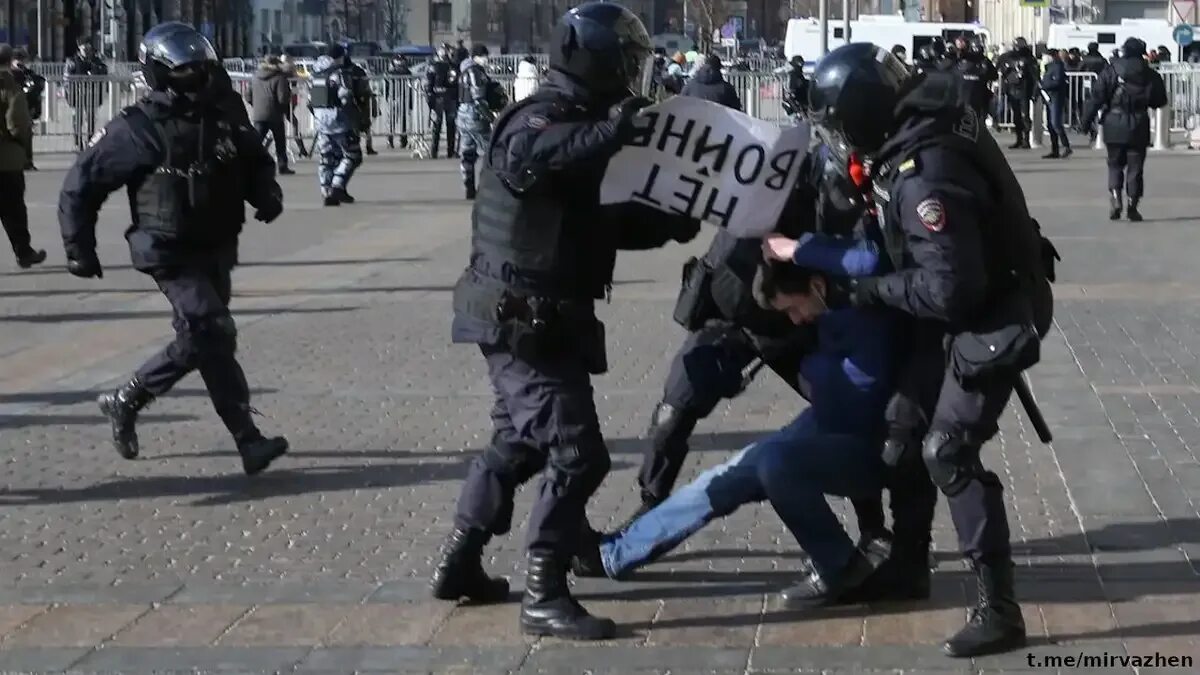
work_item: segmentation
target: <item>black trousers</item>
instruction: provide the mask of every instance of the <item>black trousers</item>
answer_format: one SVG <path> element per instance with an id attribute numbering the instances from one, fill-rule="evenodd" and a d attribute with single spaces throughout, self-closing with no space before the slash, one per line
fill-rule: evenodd
<path id="1" fill-rule="evenodd" d="M 434 98 L 429 101 L 432 132 L 431 153 L 431 158 L 437 158 L 443 122 L 446 128 L 447 156 L 455 156 L 457 147 L 456 140 L 457 136 L 456 127 L 457 101 L 448 97 L 444 98 Z"/>
<path id="2" fill-rule="evenodd" d="M 529 550 L 552 551 L 565 560 L 575 552 L 579 531 L 585 520 L 585 506 L 609 470 L 610 460 L 596 414 L 590 377 L 582 358 L 571 352 L 530 361 L 517 357 L 506 346 L 481 346 L 496 398 L 491 414 L 494 429 L 491 445 L 471 463 L 459 500 L 455 520 L 457 528 L 482 530 L 495 536 L 507 533 L 511 527 L 515 489 L 539 474 L 543 475 L 529 520 L 527 543 Z"/>
<path id="3" fill-rule="evenodd" d="M 175 339 L 139 369 L 136 374 L 148 391 L 157 397 L 163 395 L 193 370 L 199 370 L 216 411 L 234 438 L 239 441 L 258 434 L 250 415 L 249 390 L 243 370 L 235 357 L 236 345 L 236 327 L 229 310 L 232 265 L 223 261 L 214 261 L 208 264 L 158 271 L 153 275 L 159 288 L 172 305 Z"/>
<path id="4" fill-rule="evenodd" d="M 1028 138 L 1031 128 L 1029 98 L 1009 95 L 1007 97 L 1009 107 L 1012 113 L 1012 117 L 1014 128 L 1014 132 L 1018 141 L 1028 142 Z"/>
<path id="5" fill-rule="evenodd" d="M 1145 147 L 1120 144 L 1107 144 L 1108 187 L 1110 191 L 1125 192 L 1131 200 L 1140 199 L 1144 193 L 1144 167 L 1147 151 Z"/>
<path id="6" fill-rule="evenodd" d="M 280 118 L 267 121 L 254 121 L 254 127 L 264 142 L 269 132 L 273 138 L 277 167 L 281 169 L 288 167 L 287 138 L 284 118 Z"/>
<path id="7" fill-rule="evenodd" d="M 19 258 L 32 252 L 27 210 L 25 200 L 26 185 L 23 171 L 0 171 L 0 220 L 14 252 Z"/>

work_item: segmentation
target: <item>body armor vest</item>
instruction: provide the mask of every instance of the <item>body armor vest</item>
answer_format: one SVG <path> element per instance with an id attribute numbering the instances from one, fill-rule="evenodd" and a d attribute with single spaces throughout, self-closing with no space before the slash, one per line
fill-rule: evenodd
<path id="1" fill-rule="evenodd" d="M 315 108 L 321 108 L 340 107 L 341 101 L 338 95 L 340 84 L 335 76 L 340 72 L 337 65 L 329 70 L 313 74 L 313 78 L 310 87 L 309 97 L 310 105 Z"/>
<path id="2" fill-rule="evenodd" d="M 129 195 L 136 229 L 159 232 L 164 238 L 200 244 L 223 241 L 238 233 L 244 221 L 244 180 L 237 164 L 239 159 L 229 122 L 207 116 L 191 120 L 163 116 L 153 108 L 134 106 L 122 112 L 122 116 L 143 115 L 158 137 L 163 153 L 161 164 L 141 182 L 129 185 Z"/>
<path id="3" fill-rule="evenodd" d="M 497 282 L 517 295 L 589 302 L 604 296 L 610 283 L 615 256 L 615 245 L 606 239 L 612 228 L 566 225 L 568 204 L 572 207 L 571 220 L 586 220 L 589 216 L 580 214 L 580 209 L 595 209 L 598 195 L 572 190 L 572 186 L 540 184 L 554 179 L 550 176 L 515 175 L 496 169 L 489 160 L 481 171 L 479 188 L 472 214 L 472 248 L 469 274 Z M 497 121 L 493 139 L 503 138 L 504 128 L 515 113 L 530 103 L 560 100 L 554 91 L 539 91 L 505 111 Z M 598 192 L 598 176 L 595 185 L 577 185 Z"/>

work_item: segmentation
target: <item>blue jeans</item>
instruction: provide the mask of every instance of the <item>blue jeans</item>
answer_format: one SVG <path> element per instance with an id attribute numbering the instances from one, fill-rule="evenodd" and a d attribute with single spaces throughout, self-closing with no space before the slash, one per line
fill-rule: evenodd
<path id="1" fill-rule="evenodd" d="M 1047 106 L 1048 110 L 1048 125 L 1052 150 L 1053 153 L 1058 153 L 1060 146 L 1065 149 L 1071 147 L 1064 125 L 1064 119 L 1066 104 L 1066 92 L 1048 93 L 1049 102 Z"/>
<path id="2" fill-rule="evenodd" d="M 881 441 L 875 437 L 821 432 L 810 409 L 782 429 L 740 451 L 727 462 L 709 470 L 601 545 L 601 555 L 607 574 L 614 578 L 644 565 L 669 552 L 710 521 L 729 514 L 742 505 L 768 500 L 823 577 L 832 582 L 848 561 L 855 547 L 825 499 L 826 494 L 854 498 L 878 498 L 883 486 L 884 467 L 880 457 Z"/>

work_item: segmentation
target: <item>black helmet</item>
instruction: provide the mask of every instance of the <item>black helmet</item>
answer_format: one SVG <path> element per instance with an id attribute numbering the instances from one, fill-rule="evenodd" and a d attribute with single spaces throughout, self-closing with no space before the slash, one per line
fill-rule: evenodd
<path id="1" fill-rule="evenodd" d="M 608 2 L 589 2 L 570 10 L 561 18 L 551 35 L 549 49 L 549 67 L 567 74 L 579 80 L 596 94 L 622 96 L 636 87 L 653 49 L 648 32 L 638 17 L 626 7 Z"/>
<path id="2" fill-rule="evenodd" d="M 862 154 L 869 154 L 879 149 L 894 126 L 894 110 L 901 97 L 901 91 L 910 74 L 904 65 L 889 52 L 871 43 L 852 43 L 835 49 L 819 62 L 814 72 L 809 89 L 809 101 L 812 121 L 822 128 L 824 136 L 835 152 L 856 151 Z"/>
<path id="3" fill-rule="evenodd" d="M 1023 37 L 1018 37 L 1013 40 L 1012 46 L 1013 51 L 1020 51 L 1027 50 L 1029 47 L 1028 41 Z"/>
<path id="4" fill-rule="evenodd" d="M 170 89 L 179 93 L 198 92 L 207 82 L 211 66 L 219 63 L 215 50 L 207 38 L 190 26 L 180 22 L 168 22 L 157 25 L 145 34 L 139 48 L 139 62 L 147 84 L 152 90 L 163 91 Z"/>
<path id="5" fill-rule="evenodd" d="M 980 38 L 976 37 L 968 42 L 969 51 L 974 54 L 982 55 L 984 52 L 984 43 Z"/>
<path id="6" fill-rule="evenodd" d="M 1126 58 L 1133 57 L 1143 57 L 1146 53 L 1146 45 L 1144 41 L 1135 37 L 1130 37 L 1125 40 L 1121 48 L 1121 55 Z"/>

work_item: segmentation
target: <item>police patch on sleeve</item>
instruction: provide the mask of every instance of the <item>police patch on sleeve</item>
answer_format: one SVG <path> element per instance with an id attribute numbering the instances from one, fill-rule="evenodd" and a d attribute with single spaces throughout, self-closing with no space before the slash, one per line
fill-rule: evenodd
<path id="1" fill-rule="evenodd" d="M 943 205 L 938 198 L 931 197 L 922 201 L 917 205 L 916 210 L 918 217 L 925 228 L 932 232 L 941 232 L 945 226 L 945 211 Z"/>
<path id="2" fill-rule="evenodd" d="M 102 127 L 93 135 L 88 144 L 88 147 L 93 147 L 105 136 L 107 131 L 106 127 Z"/>
<path id="3" fill-rule="evenodd" d="M 540 115 L 532 115 L 526 118 L 526 126 L 536 130 L 544 130 L 550 123 L 547 117 Z"/>

